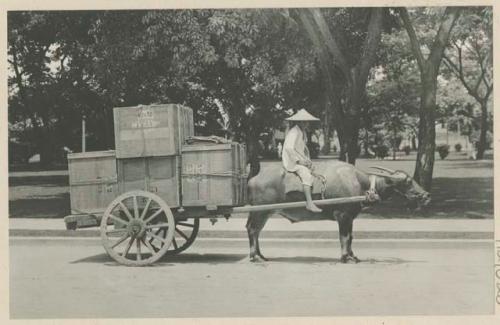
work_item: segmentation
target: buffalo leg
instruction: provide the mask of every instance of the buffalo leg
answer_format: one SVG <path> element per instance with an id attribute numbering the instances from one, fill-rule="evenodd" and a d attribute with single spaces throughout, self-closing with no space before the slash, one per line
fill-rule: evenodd
<path id="1" fill-rule="evenodd" d="M 260 251 L 259 242 L 258 238 L 261 230 L 262 230 L 269 217 L 269 213 L 254 212 L 249 214 L 246 226 L 249 239 L 250 251 L 249 257 L 251 261 L 267 260 Z"/>
<path id="2" fill-rule="evenodd" d="M 337 220 L 339 228 L 339 238 L 341 246 L 341 257 L 340 261 L 345 264 L 348 260 L 352 260 L 356 262 L 359 261 L 352 251 L 352 233 L 353 219 L 353 215 L 347 212 L 342 211 L 338 211 L 335 213 L 335 217 Z"/>
<path id="3" fill-rule="evenodd" d="M 359 259 L 358 257 L 354 255 L 352 248 L 353 235 L 352 234 L 353 222 L 353 218 L 350 218 L 350 228 L 349 237 L 347 243 L 347 249 L 348 255 L 350 259 L 357 263 L 361 261 Z"/>
<path id="4" fill-rule="evenodd" d="M 259 241 L 260 232 L 263 228 L 268 219 L 268 218 L 267 214 L 265 218 L 263 218 L 259 232 L 256 235 L 256 251 L 257 255 L 265 261 L 269 260 L 263 256 L 260 250 L 260 246 Z"/>

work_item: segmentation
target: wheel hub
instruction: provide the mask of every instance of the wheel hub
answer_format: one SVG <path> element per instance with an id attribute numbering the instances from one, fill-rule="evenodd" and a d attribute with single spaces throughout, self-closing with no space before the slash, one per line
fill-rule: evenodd
<path id="1" fill-rule="evenodd" d="M 146 230 L 145 225 L 143 221 L 138 219 L 133 219 L 128 225 L 128 231 L 131 236 L 138 238 L 143 238 L 145 234 Z"/>

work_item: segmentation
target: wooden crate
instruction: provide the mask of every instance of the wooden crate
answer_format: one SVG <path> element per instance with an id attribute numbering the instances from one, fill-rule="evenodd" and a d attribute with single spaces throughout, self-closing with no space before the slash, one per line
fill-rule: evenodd
<path id="1" fill-rule="evenodd" d="M 118 191 L 116 165 L 115 151 L 98 151 L 96 152 L 89 152 L 68 154 L 68 161 L 70 192 L 70 201 L 72 214 L 79 214 L 83 213 L 94 214 L 99 214 L 103 212 L 111 201 L 118 195 Z"/>
<path id="2" fill-rule="evenodd" d="M 146 157 L 118 159 L 117 162 L 118 168 L 119 192 L 124 193 L 133 190 L 143 190 L 158 194 L 171 208 L 180 207 L 180 188 L 179 180 L 180 164 L 178 156 L 166 156 L 162 157 Z"/>
<path id="3" fill-rule="evenodd" d="M 114 109 L 115 142 L 116 150 L 116 155 L 118 159 L 127 158 L 176 155 L 180 154 L 180 148 L 186 138 L 194 135 L 194 126 L 192 109 L 184 106 L 173 104 L 167 104 L 165 105 L 155 105 L 128 107 L 120 107 Z"/>
<path id="4" fill-rule="evenodd" d="M 243 146 L 237 143 L 230 143 L 226 144 L 203 144 L 185 145 L 182 149 L 182 202 L 183 206 L 207 206 L 211 205 L 222 206 L 235 206 L 245 204 L 246 198 L 246 164 L 245 151 Z"/>

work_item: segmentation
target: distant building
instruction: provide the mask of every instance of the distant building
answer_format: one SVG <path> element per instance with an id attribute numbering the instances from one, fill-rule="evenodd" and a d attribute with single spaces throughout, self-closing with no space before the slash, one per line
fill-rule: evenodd
<path id="1" fill-rule="evenodd" d="M 467 151 L 473 149 L 473 147 L 469 141 L 468 136 L 461 135 L 457 132 L 448 130 L 446 123 L 437 123 L 436 126 L 436 145 L 443 144 L 448 144 L 452 148 L 458 143 L 462 145 L 462 150 Z"/>
<path id="2" fill-rule="evenodd" d="M 447 125 L 444 123 L 438 122 L 435 127 L 436 137 L 435 141 L 436 145 L 443 144 L 448 144 L 452 150 L 454 150 L 454 146 L 459 143 L 462 147 L 462 151 L 471 151 L 474 149 L 472 144 L 470 142 L 468 136 L 460 135 L 459 132 L 449 130 Z M 400 149 L 407 145 L 411 146 L 411 134 L 406 134 L 408 135 L 404 136 L 400 146 Z M 418 139 L 419 138 L 415 139 L 418 148 Z"/>

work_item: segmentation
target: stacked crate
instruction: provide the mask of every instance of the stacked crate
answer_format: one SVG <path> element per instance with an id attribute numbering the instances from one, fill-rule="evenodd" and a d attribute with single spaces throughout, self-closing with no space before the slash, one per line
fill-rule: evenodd
<path id="1" fill-rule="evenodd" d="M 73 153 L 68 155 L 69 182 L 70 186 L 70 201 L 72 214 L 98 214 L 103 212 L 111 201 L 118 195 L 118 188 L 115 151 L 97 151 L 95 152 Z"/>
<path id="2" fill-rule="evenodd" d="M 190 142 L 202 140 L 193 144 L 185 144 L 187 139 L 194 136 L 193 112 L 190 108 L 173 104 L 114 108 L 115 151 L 88 152 L 68 155 L 72 214 L 102 213 L 113 199 L 122 193 L 134 190 L 143 190 L 157 194 L 171 207 L 199 207 L 238 206 L 246 203 L 246 153 L 244 145 L 219 139 L 214 144 L 214 137 L 208 137 L 208 141 L 202 137 L 192 138 Z"/>
<path id="3" fill-rule="evenodd" d="M 181 203 L 180 193 L 181 147 L 187 138 L 194 135 L 193 113 L 191 109 L 182 105 L 169 104 L 165 105 L 155 105 L 114 108 L 115 140 L 118 177 L 118 185 L 120 193 L 140 189 L 158 194 L 171 207 L 179 207 Z"/>
<path id="4" fill-rule="evenodd" d="M 235 142 L 218 144 L 204 143 L 182 146 L 182 201 L 184 206 L 236 206 L 245 204 L 246 200 L 246 185 L 247 181 L 246 168 L 246 155 L 245 146 Z"/>

